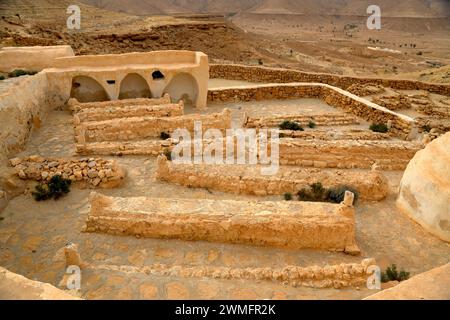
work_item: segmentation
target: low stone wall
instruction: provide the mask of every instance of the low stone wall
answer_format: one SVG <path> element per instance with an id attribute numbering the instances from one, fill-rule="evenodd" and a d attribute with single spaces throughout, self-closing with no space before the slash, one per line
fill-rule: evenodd
<path id="1" fill-rule="evenodd" d="M 210 78 L 216 78 L 254 82 L 277 83 L 302 82 L 317 83 L 323 83 L 338 87 L 342 89 L 346 89 L 355 84 L 366 85 L 380 85 L 384 87 L 388 87 L 400 90 L 423 90 L 443 95 L 450 96 L 450 84 L 438 84 L 409 80 L 370 78 L 355 77 L 316 73 L 305 72 L 296 70 L 292 70 L 277 68 L 271 68 L 259 66 L 232 65 L 230 64 L 210 64 Z"/>
<path id="2" fill-rule="evenodd" d="M 390 124 L 390 134 L 396 135 L 402 138 L 412 138 L 416 133 L 416 123 L 412 118 L 394 112 L 339 88 L 333 87 L 329 85 L 317 83 L 299 83 L 277 84 L 270 84 L 258 85 L 230 88 L 219 88 L 209 91 L 208 98 L 211 101 L 231 102 L 229 101 L 247 101 L 271 99 L 319 98 L 324 100 L 329 105 L 342 109 L 346 112 L 371 122 Z"/>
<path id="3" fill-rule="evenodd" d="M 302 131 L 284 130 L 280 130 L 279 135 L 280 137 L 301 139 L 306 140 L 388 140 L 392 138 L 388 134 L 384 133 L 373 132 L 369 130 L 359 129 L 328 130 L 319 130 L 315 129 L 313 130 Z"/>
<path id="4" fill-rule="evenodd" d="M 28 139 L 33 128 L 39 128 L 48 111 L 57 104 L 47 93 L 48 84 L 45 74 L 35 74 L 37 75 L 3 81 L 15 81 L 15 83 L 7 84 L 7 88 L 0 92 L 0 158 L 6 158 L 12 154 L 22 149 Z"/>
<path id="5" fill-rule="evenodd" d="M 154 138 L 159 137 L 162 132 L 170 134 L 177 129 L 185 129 L 192 133 L 194 130 L 194 122 L 201 121 L 203 130 L 214 129 L 222 130 L 223 132 L 227 129 L 231 128 L 231 112 L 228 108 L 221 113 L 203 115 L 195 114 L 169 118 L 141 117 L 117 119 L 95 122 L 82 123 L 75 128 L 76 141 L 81 144 L 88 142 L 115 141 L 140 140 L 148 138 Z"/>
<path id="6" fill-rule="evenodd" d="M 315 141 L 286 138 L 282 138 L 279 145 L 280 163 L 283 165 L 297 165 L 309 167 L 324 168 L 356 168 L 367 169 L 376 164 L 378 168 L 386 170 L 404 170 L 417 151 L 423 148 L 422 144 L 417 142 L 397 141 L 358 141 L 350 140 L 328 141 L 319 140 Z"/>
<path id="7" fill-rule="evenodd" d="M 161 276 L 173 276 L 187 278 L 204 278 L 234 280 L 259 281 L 267 281 L 276 282 L 295 287 L 324 288 L 332 288 L 361 287 L 366 285 L 368 277 L 372 274 L 369 270 L 369 266 L 377 265 L 375 259 L 365 259 L 361 262 L 335 265 L 301 267 L 297 266 L 287 266 L 283 268 L 272 268 L 268 267 L 254 268 L 238 268 L 207 266 L 190 266 L 158 264 L 147 266 L 139 267 L 119 265 L 107 265 L 89 266 L 89 268 L 101 271 L 113 271 L 117 272 L 150 274 Z"/>
<path id="8" fill-rule="evenodd" d="M 272 176 L 261 175 L 261 166 L 239 165 L 202 165 L 173 164 L 163 154 L 158 159 L 157 164 L 156 179 L 188 187 L 203 188 L 236 194 L 247 194 L 263 196 L 270 195 L 281 195 L 285 193 L 297 194 L 302 189 L 314 183 L 319 182 L 326 188 L 345 185 L 358 191 L 360 198 L 364 200 L 377 201 L 384 199 L 388 193 L 388 182 L 384 175 L 378 171 L 360 172 L 333 170 L 305 169 L 284 167 L 280 167 L 278 173 Z"/>
<path id="9" fill-rule="evenodd" d="M 348 201 L 344 204 L 313 203 L 303 202 L 261 202 L 222 200 L 173 199 L 151 198 L 113 198 L 93 193 L 91 197 L 91 205 L 86 224 L 86 232 L 100 232 L 109 234 L 168 239 L 178 239 L 190 241 L 206 241 L 228 243 L 237 243 L 298 249 L 305 248 L 344 251 L 355 254 L 359 252 L 355 239 L 355 229 L 354 208 Z"/>
<path id="10" fill-rule="evenodd" d="M 254 117 L 250 117 L 245 114 L 244 118 L 244 122 L 243 126 L 249 128 L 273 128 L 278 127 L 284 121 L 288 121 L 295 122 L 304 127 L 306 127 L 310 122 L 314 122 L 318 126 L 338 126 L 358 124 L 361 123 L 357 117 L 351 115 L 336 113 L 321 113 L 323 114 L 307 115 L 290 115 L 268 116 L 258 118 Z"/>
<path id="11" fill-rule="evenodd" d="M 15 158 L 10 160 L 10 165 L 16 170 L 16 174 L 23 180 L 33 180 L 41 182 L 48 182 L 53 176 L 58 175 L 77 183 L 88 186 L 92 188 L 98 187 L 103 188 L 113 188 L 119 186 L 122 182 L 125 176 L 124 170 L 114 161 L 97 158 L 82 159 L 78 160 L 54 158 L 46 158 L 38 156 L 31 156 L 26 158 Z"/>
<path id="12" fill-rule="evenodd" d="M 109 108 L 122 107 L 133 106 L 137 106 L 142 105 L 147 106 L 162 105 L 171 103 L 171 99 L 169 94 L 165 94 L 162 98 L 152 98 L 154 99 L 147 98 L 127 99 L 107 101 L 98 102 L 80 103 L 74 98 L 69 99 L 67 103 L 69 109 L 73 111 L 78 112 L 82 110 L 87 109 Z"/>
<path id="13" fill-rule="evenodd" d="M 131 141 L 109 142 L 111 141 L 100 142 L 96 142 L 81 144 L 76 144 L 76 152 L 81 155 L 87 156 L 88 155 L 109 155 L 113 156 L 134 155 L 144 155 L 157 156 L 166 152 L 171 152 L 174 146 L 180 142 L 169 139 L 167 140 L 151 140 Z"/>
<path id="14" fill-rule="evenodd" d="M 157 105 L 153 106 L 141 105 L 120 107 L 102 108 L 94 108 L 84 109 L 74 115 L 74 122 L 77 126 L 80 122 L 97 121 L 103 121 L 121 118 L 142 117 L 169 117 L 182 116 L 184 113 L 184 103 L 175 104 Z"/>

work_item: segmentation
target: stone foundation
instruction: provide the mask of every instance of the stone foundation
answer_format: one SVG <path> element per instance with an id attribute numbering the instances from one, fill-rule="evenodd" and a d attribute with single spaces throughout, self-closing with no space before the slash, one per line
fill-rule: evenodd
<path id="1" fill-rule="evenodd" d="M 106 160 L 95 158 L 76 160 L 52 158 L 45 158 L 38 156 L 32 156 L 25 158 L 15 158 L 10 160 L 10 165 L 14 167 L 18 176 L 24 180 L 33 180 L 41 182 L 48 182 L 53 176 L 58 175 L 77 183 L 88 186 L 92 188 L 98 187 L 103 188 L 113 188 L 119 186 L 122 182 L 125 176 L 124 170 L 117 165 L 115 161 Z"/>
<path id="2" fill-rule="evenodd" d="M 131 141 L 109 142 L 110 141 L 102 142 L 95 142 L 76 145 L 76 152 L 81 155 L 87 156 L 88 155 L 109 155 L 113 156 L 136 155 L 146 155 L 157 156 L 166 152 L 171 152 L 174 146 L 178 144 L 178 142 L 171 139 L 166 140 L 151 140 Z"/>
<path id="3" fill-rule="evenodd" d="M 324 168 L 357 168 L 366 169 L 371 168 L 375 163 L 380 169 L 389 170 L 404 170 L 417 151 L 423 148 L 422 144 L 417 142 L 397 141 L 356 141 L 352 140 L 324 141 L 319 140 L 315 141 L 286 138 L 282 138 L 279 145 L 280 163 L 283 165 L 297 165 L 309 167 Z"/>
<path id="4" fill-rule="evenodd" d="M 75 128 L 76 137 L 76 141 L 81 144 L 88 142 L 115 141 L 120 141 L 139 140 L 159 137 L 162 132 L 170 134 L 177 129 L 186 129 L 193 134 L 194 128 L 194 123 L 200 120 L 204 131 L 211 129 L 217 129 L 223 132 L 227 129 L 231 128 L 231 111 L 227 108 L 221 113 L 202 115 L 195 114 L 169 118 L 142 117 L 140 118 L 126 118 L 102 121 L 82 123 Z"/>
<path id="5" fill-rule="evenodd" d="M 146 106 L 163 105 L 171 103 L 171 99 L 169 95 L 165 94 L 162 98 L 154 98 L 152 99 L 148 98 L 126 99 L 108 101 L 96 102 L 80 103 L 74 98 L 69 99 L 67 104 L 70 110 L 76 112 L 87 109 L 111 108 L 115 108 L 131 106 L 138 106 L 142 105 Z"/>
<path id="6" fill-rule="evenodd" d="M 364 200 L 377 201 L 384 199 L 387 195 L 389 186 L 387 180 L 382 173 L 376 171 L 362 172 L 345 172 L 340 170 L 296 169 L 283 167 L 279 168 L 278 174 L 273 176 L 262 176 L 260 166 L 240 165 L 199 165 L 173 164 L 163 155 L 158 158 L 158 165 L 156 173 L 156 179 L 188 187 L 203 188 L 236 194 L 246 194 L 263 196 L 272 195 L 281 195 L 285 193 L 297 194 L 302 189 L 316 182 L 321 182 L 325 188 L 345 185 L 358 191 L 360 198 Z"/>
<path id="7" fill-rule="evenodd" d="M 250 117 L 246 115 L 244 117 L 244 122 L 243 126 L 249 128 L 273 128 L 278 127 L 284 121 L 288 121 L 295 122 L 304 127 L 306 127 L 310 122 L 314 122 L 318 126 L 339 126 L 359 124 L 359 119 L 351 115 L 335 113 L 322 113 L 324 114 L 308 115 L 296 115 L 270 116 L 258 118 Z"/>
<path id="8" fill-rule="evenodd" d="M 354 207 L 341 204 L 294 202 L 257 202 L 247 201 L 145 198 L 113 198 L 93 193 L 91 197 L 91 206 L 86 225 L 86 232 L 99 232 L 117 235 L 130 235 L 141 237 L 168 239 L 178 239 L 190 241 L 206 241 L 228 243 L 237 243 L 298 249 L 306 248 L 345 251 L 355 254 L 359 252 L 355 240 L 355 230 Z"/>
<path id="9" fill-rule="evenodd" d="M 184 103 L 180 102 L 179 104 L 171 104 L 150 106 L 144 105 L 133 105 L 122 107 L 100 108 L 96 108 L 84 109 L 74 115 L 74 122 L 76 126 L 82 122 L 95 121 L 103 121 L 121 118 L 144 117 L 169 117 L 182 116 L 184 113 Z"/>
<path id="10" fill-rule="evenodd" d="M 321 130 L 315 129 L 313 130 L 302 131 L 282 130 L 279 131 L 279 135 L 280 137 L 301 139 L 306 140 L 388 140 L 392 138 L 388 134 L 384 133 L 373 132 L 369 130 L 357 129 L 328 130 Z"/>
<path id="11" fill-rule="evenodd" d="M 353 263 L 334 265 L 302 267 L 296 266 L 287 266 L 283 268 L 237 268 L 206 266 L 174 266 L 162 264 L 141 267 L 106 265 L 90 266 L 90 268 L 97 270 L 123 272 L 128 274 L 133 273 L 140 273 L 157 275 L 162 276 L 172 276 L 186 278 L 204 278 L 234 280 L 261 281 L 266 281 L 277 282 L 294 287 L 327 288 L 361 287 L 365 285 L 368 278 L 371 274 L 368 268 L 376 264 L 375 259 L 365 259 L 360 263 Z"/>
<path id="12" fill-rule="evenodd" d="M 405 139 L 407 138 L 412 139 L 416 133 L 416 122 L 411 118 L 395 112 L 352 94 L 344 90 L 329 85 L 317 83 L 299 83 L 277 84 L 271 84 L 257 85 L 232 88 L 219 88 L 209 91 L 208 98 L 211 101 L 227 102 L 240 101 L 246 101 L 274 99 L 320 98 L 330 105 L 342 109 L 347 113 L 354 115 L 370 122 L 379 123 L 390 123 L 390 133 Z"/>

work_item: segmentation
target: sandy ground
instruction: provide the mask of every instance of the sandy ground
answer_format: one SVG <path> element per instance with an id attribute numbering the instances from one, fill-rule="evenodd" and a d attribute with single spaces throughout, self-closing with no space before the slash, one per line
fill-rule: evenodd
<path id="1" fill-rule="evenodd" d="M 27 277 L 58 285 L 64 274 L 64 264 L 59 250 L 69 242 L 78 244 L 81 257 L 95 267 L 83 270 L 81 295 L 90 299 L 171 299 L 183 298 L 194 299 L 360 299 L 375 292 L 364 288 L 339 290 L 325 289 L 296 288 L 273 282 L 266 282 L 165 277 L 139 272 L 110 271 L 111 266 L 125 265 L 138 267 L 158 263 L 187 266 L 199 265 L 247 267 L 283 267 L 289 265 L 307 266 L 358 262 L 367 257 L 375 257 L 382 268 L 394 263 L 415 275 L 448 262 L 450 257 L 450 245 L 428 234 L 416 224 L 397 211 L 395 204 L 395 194 L 403 172 L 387 172 L 390 184 L 390 195 L 385 201 L 377 203 L 360 203 L 357 207 L 357 219 L 356 237 L 363 254 L 358 258 L 339 253 L 311 250 L 288 250 L 238 245 L 168 240 L 142 239 L 83 233 L 82 229 L 87 215 L 89 190 L 83 190 L 73 187 L 71 193 L 60 201 L 35 202 L 29 193 L 22 195 L 12 200 L 7 208 L 1 213 L 0 226 L 0 265 Z M 239 196 L 177 186 L 154 181 L 156 158 L 127 156 L 115 159 L 128 170 L 128 176 L 121 188 L 100 191 L 108 195 L 129 197 L 141 196 L 171 198 L 283 200 L 279 197 L 258 198 L 250 196 Z M 44 156 L 70 157 L 75 156 L 71 114 L 66 111 L 52 111 L 44 122 L 42 128 L 33 135 L 22 155 L 40 154 Z M 255 113 L 271 111 L 275 113 L 314 109 L 338 111 L 314 98 L 288 101 L 266 101 L 239 105 L 215 104 L 209 106 L 208 112 L 219 111 L 225 107 L 232 107 L 236 126 L 244 110 Z M 107 265 L 107 270 L 101 269 L 99 265 Z"/>

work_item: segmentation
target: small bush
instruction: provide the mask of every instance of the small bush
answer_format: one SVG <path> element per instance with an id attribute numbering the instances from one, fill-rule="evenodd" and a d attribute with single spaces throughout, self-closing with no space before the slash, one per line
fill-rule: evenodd
<path id="1" fill-rule="evenodd" d="M 9 73 L 9 77 L 18 77 L 26 75 L 34 75 L 38 72 L 34 71 L 28 71 L 20 69 L 17 69 Z"/>
<path id="2" fill-rule="evenodd" d="M 355 197 L 354 198 L 354 203 L 356 203 L 359 197 L 359 192 L 351 187 L 345 186 L 336 186 L 338 187 L 329 188 L 327 191 L 327 196 L 326 198 L 328 202 L 337 203 L 341 203 L 344 199 L 346 190 L 351 192 L 354 193 Z"/>
<path id="3" fill-rule="evenodd" d="M 293 198 L 292 194 L 290 193 L 285 193 L 284 195 L 284 199 L 287 201 L 291 201 Z"/>
<path id="4" fill-rule="evenodd" d="M 70 186 L 72 182 L 71 180 L 65 179 L 58 175 L 53 176 L 47 184 L 40 184 L 36 186 L 36 191 L 32 193 L 33 196 L 36 201 L 43 201 L 51 199 L 57 200 L 66 194 L 70 192 Z"/>
<path id="5" fill-rule="evenodd" d="M 402 268 L 399 273 L 395 264 L 392 264 L 391 266 L 387 268 L 385 272 L 382 272 L 381 277 L 381 281 L 384 283 L 392 281 L 399 281 L 399 282 L 407 280 L 410 278 L 410 273 L 405 271 Z"/>
<path id="6" fill-rule="evenodd" d="M 386 124 L 382 124 L 374 123 L 369 128 L 371 131 L 376 132 L 383 133 L 387 133 L 389 130 Z"/>
<path id="7" fill-rule="evenodd" d="M 320 202 L 325 201 L 326 199 L 326 191 L 325 189 L 320 182 L 316 182 L 318 183 L 311 184 L 308 188 L 301 189 L 297 194 L 298 198 L 299 201 Z"/>
<path id="8" fill-rule="evenodd" d="M 316 127 L 316 123 L 315 123 L 312 121 L 311 120 L 308 124 L 308 127 L 312 129 L 314 129 Z"/>
<path id="9" fill-rule="evenodd" d="M 6 76 L 1 75 L 0 76 L 0 81 L 3 80 L 7 79 L 4 77 Z"/>
<path id="10" fill-rule="evenodd" d="M 160 135 L 160 139 L 162 140 L 166 140 L 170 138 L 170 134 L 169 134 L 165 132 L 161 132 Z"/>
<path id="11" fill-rule="evenodd" d="M 164 154 L 169 161 L 172 161 L 172 152 L 170 150 L 166 150 L 165 149 Z"/>
<path id="12" fill-rule="evenodd" d="M 279 126 L 280 129 L 283 130 L 301 131 L 305 131 L 304 130 L 298 123 L 290 121 L 283 121 Z"/>
<path id="13" fill-rule="evenodd" d="M 422 128 L 423 131 L 426 132 L 430 132 L 432 128 L 431 127 L 430 125 L 424 125 Z"/>

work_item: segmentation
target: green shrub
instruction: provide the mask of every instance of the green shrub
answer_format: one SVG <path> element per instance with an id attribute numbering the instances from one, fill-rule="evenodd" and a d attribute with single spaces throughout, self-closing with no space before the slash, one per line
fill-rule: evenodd
<path id="1" fill-rule="evenodd" d="M 301 131 L 305 131 L 304 130 L 298 123 L 290 121 L 283 121 L 279 126 L 280 129 L 283 130 Z"/>
<path id="2" fill-rule="evenodd" d="M 344 199 L 346 190 L 347 191 L 351 191 L 355 195 L 354 199 L 354 203 L 356 203 L 359 197 L 359 192 L 353 188 L 352 187 L 344 186 L 336 186 L 338 187 L 329 188 L 327 191 L 327 196 L 326 198 L 328 202 L 337 203 L 341 203 Z"/>
<path id="3" fill-rule="evenodd" d="M 386 124 L 383 124 L 375 123 L 371 125 L 369 129 L 374 132 L 385 133 L 387 133 L 389 130 Z"/>
<path id="4" fill-rule="evenodd" d="M 290 193 L 285 193 L 284 195 L 284 199 L 287 201 L 291 201 L 293 198 L 292 194 Z"/>
<path id="5" fill-rule="evenodd" d="M 0 81 L 3 80 L 7 79 L 4 77 L 6 76 L 1 75 L 0 76 Z"/>
<path id="6" fill-rule="evenodd" d="M 410 278 L 410 273 L 405 271 L 402 268 L 399 273 L 395 264 L 392 264 L 391 266 L 387 268 L 385 272 L 382 272 L 381 277 L 381 281 L 384 283 L 392 281 L 399 281 L 399 282 L 407 280 Z"/>
<path id="7" fill-rule="evenodd" d="M 160 135 L 160 139 L 162 140 L 166 140 L 170 138 L 171 137 L 170 134 L 169 134 L 165 132 L 161 132 Z"/>
<path id="8" fill-rule="evenodd" d="M 312 129 L 314 129 L 316 127 L 316 123 L 312 121 L 311 120 L 308 124 L 308 127 Z"/>
<path id="9" fill-rule="evenodd" d="M 38 72 L 34 71 L 28 71 L 20 69 L 17 69 L 9 73 L 9 77 L 18 77 L 26 75 L 34 75 Z"/>
<path id="10" fill-rule="evenodd" d="M 70 192 L 70 186 L 72 182 L 71 180 L 65 179 L 58 175 L 54 175 L 47 184 L 40 184 L 36 186 L 36 191 L 32 192 L 33 197 L 37 201 L 43 201 L 48 200 L 52 198 L 56 200 L 60 198 L 64 195 Z"/>

